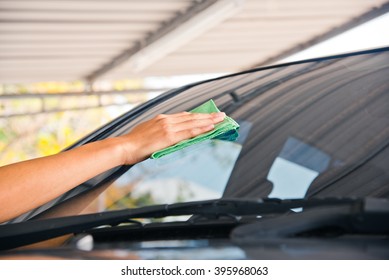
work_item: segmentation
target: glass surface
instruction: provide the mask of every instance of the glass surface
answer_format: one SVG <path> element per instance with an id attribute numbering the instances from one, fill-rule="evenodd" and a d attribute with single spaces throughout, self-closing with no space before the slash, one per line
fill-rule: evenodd
<path id="1" fill-rule="evenodd" d="M 269 171 L 267 178 L 274 185 L 268 197 L 281 198 L 281 199 L 302 198 L 304 197 L 310 185 L 316 177 L 327 169 L 331 159 L 330 156 L 316 148 L 306 144 L 294 138 L 288 138 L 280 153 L 274 161 Z"/>
<path id="2" fill-rule="evenodd" d="M 349 197 L 389 197 L 389 51 L 313 61 L 271 68 L 227 77 L 193 86 L 179 93 L 174 93 L 147 107 L 135 117 L 130 115 L 124 124 L 111 127 L 109 137 L 125 134 L 137 124 L 158 114 L 187 111 L 212 98 L 220 110 L 224 111 L 241 125 L 240 135 L 236 142 L 229 142 L 213 140 L 196 145 L 157 160 L 147 160 L 123 171 L 114 170 L 98 176 L 59 198 L 57 204 L 71 197 L 81 197 L 83 213 L 129 208 L 158 203 L 168 203 L 224 197 L 256 199 L 266 197 L 291 198 L 344 196 Z M 70 215 L 74 206 L 70 199 L 62 204 L 63 213 L 55 215 Z M 86 193 L 94 193 L 91 199 L 85 199 Z"/>
<path id="3" fill-rule="evenodd" d="M 179 111 L 188 109 L 190 100 L 197 100 L 197 94 L 203 95 L 202 102 L 209 93 L 219 107 L 241 124 L 241 135 L 237 142 L 212 141 L 197 145 L 157 161 L 151 160 L 136 165 L 116 181 L 110 188 L 119 189 L 130 184 L 130 188 L 119 195 L 119 201 L 131 199 L 129 203 L 116 204 L 106 208 L 114 209 L 139 206 L 145 204 L 168 203 L 224 197 L 244 197 L 253 199 L 262 197 L 289 198 L 302 198 L 313 195 L 324 196 L 388 196 L 388 173 L 389 159 L 387 146 L 389 141 L 388 70 L 389 60 L 387 54 L 354 57 L 294 65 L 225 79 L 191 89 L 163 103 L 165 112 Z M 240 100 L 231 99 L 231 89 Z M 374 180 L 366 179 L 374 175 Z M 225 93 L 218 97 L 219 92 Z"/>
<path id="4" fill-rule="evenodd" d="M 124 174 L 109 187 L 116 190 L 115 197 L 112 194 L 109 200 L 113 202 L 105 208 L 109 210 L 127 208 L 135 203 L 147 205 L 210 199 L 221 198 L 232 170 L 241 150 L 241 145 L 237 143 L 217 140 L 209 140 L 165 156 L 158 159 L 149 159 L 136 165 Z"/>

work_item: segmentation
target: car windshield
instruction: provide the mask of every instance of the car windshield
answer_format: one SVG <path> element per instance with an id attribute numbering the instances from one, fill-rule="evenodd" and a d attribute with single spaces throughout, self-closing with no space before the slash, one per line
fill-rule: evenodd
<path id="1" fill-rule="evenodd" d="M 59 203 L 56 215 L 66 215 L 78 213 L 96 212 L 129 208 L 147 205 L 219 198 L 248 198 L 253 199 L 266 197 L 281 198 L 330 197 L 338 196 L 353 197 L 389 197 L 389 154 L 388 150 L 389 134 L 389 50 L 384 51 L 368 52 L 352 56 L 342 56 L 265 68 L 201 83 L 189 87 L 179 93 L 168 93 L 129 117 L 125 123 L 112 128 L 108 137 L 112 137 L 126 133 L 137 124 L 158 114 L 187 111 L 210 99 L 214 100 L 217 106 L 240 124 L 239 136 L 236 141 L 208 140 L 158 159 L 150 159 L 130 167 L 122 167 L 99 175 L 45 206 L 31 212 L 20 219 L 27 219 Z"/>

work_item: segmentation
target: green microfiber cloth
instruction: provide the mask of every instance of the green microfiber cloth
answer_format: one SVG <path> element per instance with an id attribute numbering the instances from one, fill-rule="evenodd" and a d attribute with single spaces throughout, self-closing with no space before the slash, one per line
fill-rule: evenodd
<path id="1" fill-rule="evenodd" d="M 158 151 L 154 152 L 150 157 L 154 159 L 159 158 L 166 155 L 182 149 L 189 146 L 209 139 L 217 139 L 221 140 L 234 141 L 238 136 L 239 124 L 229 117 L 227 115 L 224 120 L 220 123 L 216 124 L 213 130 L 197 136 L 193 138 L 182 141 L 174 145 Z M 212 99 L 190 111 L 192 113 L 215 113 L 220 111 L 217 107 Z"/>

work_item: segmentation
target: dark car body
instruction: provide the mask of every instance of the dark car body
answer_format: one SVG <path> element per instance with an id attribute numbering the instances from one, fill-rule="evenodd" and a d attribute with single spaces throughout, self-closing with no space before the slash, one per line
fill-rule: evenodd
<path id="1" fill-rule="evenodd" d="M 134 126 L 156 115 L 187 111 L 213 98 L 219 109 L 240 123 L 239 138 L 234 142 L 210 140 L 187 148 L 159 159 L 149 159 L 133 166 L 122 166 L 99 175 L 52 201 L 1 226 L 0 232 L 12 232 L 7 229 L 18 224 L 14 232 L 23 231 L 23 227 L 37 228 L 33 239 L 27 234 L 17 238 L 14 245 L 1 247 L 9 249 L 72 233 L 64 242 L 45 249 L 41 245 L 16 251 L 11 250 L 3 251 L 3 257 L 21 254 L 70 258 L 221 259 L 389 259 L 389 251 L 388 210 L 389 185 L 389 47 L 373 50 L 265 67 L 192 84 L 170 91 L 132 110 L 84 138 L 69 149 L 89 142 L 125 134 Z M 131 212 L 127 219 L 107 227 L 98 227 L 111 223 L 107 221 L 80 227 L 87 219 L 96 221 L 98 213 L 115 213 L 133 208 L 148 211 L 150 206 L 182 203 L 186 207 L 187 202 L 206 208 L 206 213 L 187 210 L 187 214 L 142 216 Z M 245 201 L 272 204 L 290 203 L 288 211 L 273 212 L 269 210 L 243 214 L 231 208 L 245 209 Z M 39 228 L 60 226 L 67 222 L 77 221 L 77 226 L 52 235 L 39 232 Z M 0 235 L 0 245 L 12 238 Z M 223 200 L 229 209 L 224 212 Z M 170 216 L 182 217 L 178 221 Z M 322 205 L 314 208 L 314 202 Z M 200 201 L 209 201 L 205 206 Z"/>

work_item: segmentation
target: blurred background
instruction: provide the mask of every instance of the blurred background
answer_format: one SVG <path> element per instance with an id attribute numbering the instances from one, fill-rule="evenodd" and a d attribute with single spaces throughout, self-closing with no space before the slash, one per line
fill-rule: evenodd
<path id="1" fill-rule="evenodd" d="M 0 0 L 0 166 L 18 161 L 56 153 L 119 115 L 168 90 L 188 83 L 267 65 L 374 48 L 389 46 L 389 1 L 383 0 L 147 0 Z"/>

